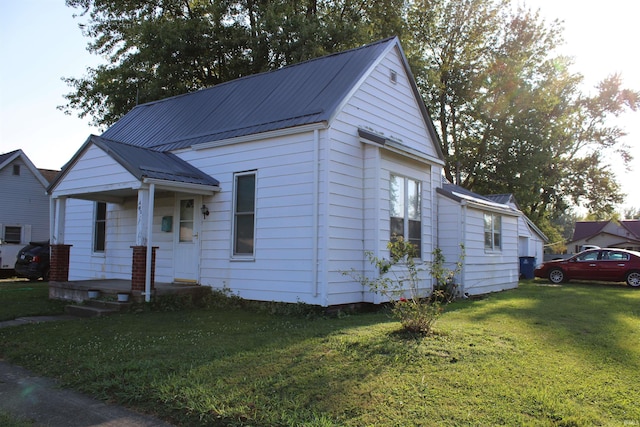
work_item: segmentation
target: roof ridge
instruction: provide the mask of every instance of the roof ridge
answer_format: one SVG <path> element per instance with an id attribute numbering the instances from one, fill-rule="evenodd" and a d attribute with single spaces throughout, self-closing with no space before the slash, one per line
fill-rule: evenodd
<path id="1" fill-rule="evenodd" d="M 258 73 L 242 76 L 216 84 L 212 86 L 204 87 L 193 91 L 180 94 L 160 99 L 137 105 L 130 111 L 143 107 L 158 104 L 194 94 L 196 93 L 209 91 L 217 88 L 226 86 L 230 84 L 236 84 L 237 82 L 255 78 L 280 71 L 297 67 L 310 63 L 319 61 L 351 53 L 360 50 L 386 43 L 396 38 L 396 36 L 393 36 L 339 52 L 335 52 L 301 61 L 296 63 L 286 65 L 276 69 L 263 71 Z"/>

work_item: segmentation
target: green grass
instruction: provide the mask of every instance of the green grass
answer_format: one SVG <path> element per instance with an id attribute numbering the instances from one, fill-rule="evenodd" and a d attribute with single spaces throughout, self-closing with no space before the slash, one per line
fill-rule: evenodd
<path id="1" fill-rule="evenodd" d="M 620 286 L 573 285 L 553 286 L 531 281 L 517 289 L 478 300 L 453 303 L 435 326 L 436 335 L 425 338 L 401 334 L 399 324 L 380 313 L 309 319 L 276 315 L 229 307 L 169 312 L 147 312 L 106 318 L 27 325 L 0 330 L 0 353 L 5 359 L 61 381 L 62 385 L 154 414 L 180 425 L 325 426 L 395 426 L 432 425 L 453 426 L 522 425 L 543 426 L 640 425 L 638 389 L 640 382 L 640 292 Z"/>
<path id="2" fill-rule="evenodd" d="M 46 315 L 63 314 L 66 303 L 48 299 L 48 283 L 39 281 L 35 282 L 31 282 L 26 280 L 20 281 L 13 279 L 2 279 L 0 282 L 0 321 L 16 319 L 16 317 Z"/>

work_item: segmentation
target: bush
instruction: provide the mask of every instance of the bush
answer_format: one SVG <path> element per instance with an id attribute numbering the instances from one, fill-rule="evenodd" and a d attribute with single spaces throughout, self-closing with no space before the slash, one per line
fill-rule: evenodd
<path id="1" fill-rule="evenodd" d="M 344 274 L 350 275 L 372 291 L 385 297 L 390 301 L 392 314 L 401 322 L 404 331 L 426 335 L 431 334 L 433 325 L 444 310 L 444 306 L 453 300 L 456 296 L 458 287 L 454 281 L 456 276 L 461 270 L 464 251 L 454 269 L 447 268 L 445 264 L 445 258 L 438 247 L 432 253 L 433 261 L 416 263 L 416 247 L 399 236 L 387 244 L 391 259 L 377 258 L 370 252 L 366 253 L 369 262 L 376 267 L 380 274 L 371 279 L 352 270 Z M 426 271 L 431 276 L 433 285 L 427 289 L 427 286 L 421 286 L 423 281 L 421 273 Z"/>

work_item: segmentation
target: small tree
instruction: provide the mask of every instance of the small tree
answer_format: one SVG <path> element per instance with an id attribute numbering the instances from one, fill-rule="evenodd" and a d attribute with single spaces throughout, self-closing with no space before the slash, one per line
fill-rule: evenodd
<path id="1" fill-rule="evenodd" d="M 372 278 L 356 273 L 353 269 L 347 273 L 372 291 L 387 298 L 390 302 L 393 315 L 400 320 L 404 330 L 425 335 L 432 333 L 432 327 L 443 311 L 445 306 L 455 298 L 457 291 L 457 285 L 454 281 L 455 276 L 461 271 L 464 254 L 464 248 L 458 261 L 453 269 L 447 268 L 445 264 L 445 258 L 438 247 L 432 252 L 433 260 L 429 262 L 416 262 L 416 247 L 401 237 L 397 238 L 387 244 L 390 254 L 390 259 L 375 257 L 372 252 L 365 252 L 370 263 L 375 266 L 379 273 L 376 277 Z M 433 279 L 433 284 L 429 289 L 420 286 L 423 281 L 421 273 L 427 271 Z"/>

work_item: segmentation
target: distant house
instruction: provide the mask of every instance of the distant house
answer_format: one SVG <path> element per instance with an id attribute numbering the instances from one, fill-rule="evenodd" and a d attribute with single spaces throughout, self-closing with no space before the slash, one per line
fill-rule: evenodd
<path id="1" fill-rule="evenodd" d="M 640 251 L 640 220 L 630 220 L 618 221 L 610 220 L 608 221 L 584 221 L 576 222 L 573 235 L 571 241 L 567 243 L 567 248 L 570 253 L 577 253 L 581 251 L 585 245 L 592 245 L 602 247 L 619 248 Z"/>
<path id="2" fill-rule="evenodd" d="M 420 258 L 429 262 L 436 245 L 445 243 L 438 235 L 438 207 L 444 159 L 433 125 L 413 78 L 398 39 L 392 38 L 266 73 L 242 78 L 192 93 L 137 106 L 100 136 L 90 136 L 48 189 L 55 206 L 52 257 L 69 260 L 68 269 L 50 280 L 132 279 L 132 291 L 150 297 L 153 281 L 191 283 L 227 289 L 246 299 L 306 303 L 324 306 L 379 301 L 377 296 L 342 272 L 353 269 L 370 274 L 378 274 L 366 259 L 366 250 L 379 257 L 388 256 L 386 245 L 393 235 L 401 235 L 418 246 Z M 519 214 L 505 205 L 487 212 L 503 214 L 502 227 L 515 238 L 496 242 L 490 251 L 481 249 L 470 261 L 494 267 L 500 279 L 474 290 L 478 292 L 500 290 L 517 284 L 517 274 L 511 268 L 518 256 L 517 231 Z M 475 231 L 482 247 L 484 231 L 482 224 Z M 138 271 L 151 271 L 155 278 L 145 275 L 141 285 Z M 450 245 L 458 245 L 460 235 L 452 235 Z"/>
<path id="3" fill-rule="evenodd" d="M 445 183 L 438 190 L 438 245 L 448 261 L 453 262 L 459 259 L 464 250 L 463 266 L 459 280 L 462 287 L 461 292 L 470 295 L 482 294 L 517 287 L 521 273 L 520 268 L 521 257 L 533 258 L 531 266 L 542 261 L 544 234 L 532 224 L 520 210 L 512 195 L 483 196 L 449 183 Z M 460 243 L 464 244 L 464 249 L 460 247 Z"/>
<path id="4" fill-rule="evenodd" d="M 13 269 L 18 251 L 30 241 L 43 241 L 49 239 L 49 198 L 46 193 L 46 188 L 57 173 L 56 171 L 37 169 L 22 150 L 17 150 L 0 155 L 0 269 Z"/>

